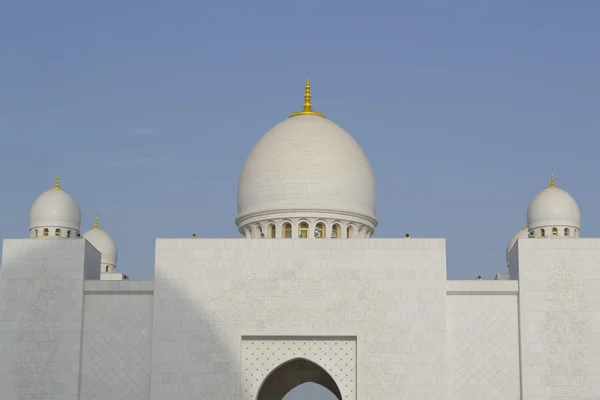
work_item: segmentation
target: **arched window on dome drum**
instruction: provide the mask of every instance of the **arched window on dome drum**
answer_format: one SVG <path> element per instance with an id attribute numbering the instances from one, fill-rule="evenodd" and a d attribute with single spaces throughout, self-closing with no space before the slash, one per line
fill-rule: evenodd
<path id="1" fill-rule="evenodd" d="M 109 266 L 107 265 L 105 268 L 105 272 L 107 272 L 108 274 L 109 270 Z"/>
<path id="2" fill-rule="evenodd" d="M 299 237 L 302 238 L 308 238 L 309 228 L 309 227 L 308 223 L 304 222 L 302 222 L 299 226 Z"/>
<path id="3" fill-rule="evenodd" d="M 552 236 L 558 236 L 558 230 L 555 226 L 553 229 L 552 227 Z"/>
<path id="4" fill-rule="evenodd" d="M 38 235 L 38 229 L 35 229 L 34 232 L 34 237 L 36 237 L 37 239 Z"/>
<path id="5" fill-rule="evenodd" d="M 67 233 L 67 238 L 71 238 L 72 233 L 71 230 L 68 230 Z"/>
<path id="6" fill-rule="evenodd" d="M 49 229 L 47 228 L 46 227 L 43 231 L 43 236 L 49 236 Z"/>
<path id="7" fill-rule="evenodd" d="M 569 228 L 564 228 L 564 236 L 568 236 L 570 235 L 570 231 Z"/>
<path id="8" fill-rule="evenodd" d="M 269 237 L 273 239 L 276 238 L 276 228 L 274 224 L 271 224 L 269 228 Z"/>
<path id="9" fill-rule="evenodd" d="M 347 229 L 347 238 L 352 238 L 354 233 L 354 228 L 352 226 L 348 226 Z"/>
<path id="10" fill-rule="evenodd" d="M 291 238 L 292 236 L 292 227 L 290 223 L 285 223 L 283 227 L 283 237 L 286 238 Z"/>
<path id="11" fill-rule="evenodd" d="M 316 226 L 315 233 L 315 237 L 320 238 L 325 238 L 325 227 L 323 223 L 318 223 Z"/>
<path id="12" fill-rule="evenodd" d="M 61 229 L 56 229 L 55 231 L 55 235 L 56 237 L 60 237 L 61 235 Z"/>
<path id="13" fill-rule="evenodd" d="M 540 231 L 540 233 L 541 237 L 545 237 L 545 229 L 542 228 Z"/>
<path id="14" fill-rule="evenodd" d="M 334 224 L 332 228 L 332 238 L 340 238 L 340 228 L 339 224 Z"/>

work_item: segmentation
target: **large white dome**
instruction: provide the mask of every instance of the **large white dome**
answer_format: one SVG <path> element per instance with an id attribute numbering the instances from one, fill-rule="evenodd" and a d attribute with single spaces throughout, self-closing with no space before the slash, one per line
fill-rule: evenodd
<path id="1" fill-rule="evenodd" d="M 101 264 L 105 266 L 107 264 L 115 268 L 117 264 L 118 253 L 117 246 L 111 237 L 103 230 L 99 228 L 97 217 L 93 228 L 84 233 L 83 237 L 91 243 L 101 254 Z"/>
<path id="2" fill-rule="evenodd" d="M 530 229 L 535 229 L 539 227 L 545 227 L 558 226 L 573 227 L 579 229 L 580 225 L 580 209 L 574 198 L 567 192 L 557 187 L 554 183 L 554 177 L 552 177 L 550 185 L 538 193 L 531 202 L 527 211 L 527 221 Z"/>
<path id="3" fill-rule="evenodd" d="M 518 239 L 524 239 L 529 237 L 529 233 L 528 226 L 527 226 L 523 228 L 512 237 L 509 242 L 506 249 L 506 259 L 508 263 L 509 259 L 510 252 L 516 243 Z"/>
<path id="4" fill-rule="evenodd" d="M 64 228 L 74 230 L 78 232 L 80 229 L 81 217 L 81 213 L 78 205 L 70 195 L 59 186 L 57 176 L 55 187 L 46 191 L 39 196 L 34 203 L 30 211 L 30 229 L 41 228 Z"/>
<path id="5" fill-rule="evenodd" d="M 323 210 L 357 214 L 375 220 L 375 183 L 370 164 L 360 146 L 346 131 L 336 124 L 320 116 L 308 115 L 301 115 L 286 120 L 278 124 L 266 133 L 253 148 L 247 159 L 242 171 L 238 187 L 238 213 L 240 217 L 256 213 L 276 211 Z"/>

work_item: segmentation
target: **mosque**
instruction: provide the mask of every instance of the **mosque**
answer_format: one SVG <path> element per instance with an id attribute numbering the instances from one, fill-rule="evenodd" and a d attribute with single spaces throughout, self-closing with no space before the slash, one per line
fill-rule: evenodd
<path id="1" fill-rule="evenodd" d="M 510 240 L 506 249 L 507 271 L 490 280 L 449 281 L 446 277 L 446 248 L 445 239 L 397 238 L 371 238 L 377 227 L 375 178 L 365 153 L 349 133 L 312 108 L 310 85 L 307 79 L 303 108 L 269 130 L 251 150 L 239 178 L 237 227 L 240 239 L 156 239 L 154 281 L 132 281 L 117 270 L 118 247 L 97 221 L 82 235 L 80 206 L 57 181 L 37 198 L 31 208 L 28 239 L 4 239 L 0 275 L 0 389 L 2 399 L 221 400 L 280 400 L 300 383 L 313 382 L 327 388 L 338 400 L 371 400 L 600 399 L 600 239 L 580 238 L 580 209 L 573 197 L 555 184 L 554 177 L 532 200 L 527 210 L 527 225 Z"/>

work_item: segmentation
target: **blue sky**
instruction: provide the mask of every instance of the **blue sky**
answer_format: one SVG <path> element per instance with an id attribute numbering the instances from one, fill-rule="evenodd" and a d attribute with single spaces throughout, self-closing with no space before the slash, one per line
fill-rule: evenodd
<path id="1" fill-rule="evenodd" d="M 414 2 L 378 1 L 229 2 L 167 1 L 85 3 L 65 0 L 60 2 L 6 2 L 0 15 L 0 166 L 3 181 L 0 208 L 0 238 L 27 236 L 29 208 L 38 195 L 53 184 L 55 173 L 60 172 L 62 185 L 79 202 L 83 216 L 82 231 L 92 226 L 95 214 L 119 246 L 119 270 L 136 279 L 152 279 L 155 237 L 188 237 L 195 231 L 202 237 L 238 237 L 235 225 L 237 180 L 247 153 L 268 129 L 301 107 L 304 79 L 311 78 L 314 107 L 349 131 L 359 142 L 372 163 L 377 182 L 378 237 L 402 237 L 407 231 L 416 237 L 447 237 L 449 279 L 472 279 L 479 273 L 488 279 L 505 270 L 505 243 L 525 224 L 527 204 L 547 183 L 553 168 L 558 184 L 578 199 L 582 212 L 582 236 L 600 237 L 600 190 L 598 186 L 600 31 L 597 21 L 600 3 L 592 1 Z"/>

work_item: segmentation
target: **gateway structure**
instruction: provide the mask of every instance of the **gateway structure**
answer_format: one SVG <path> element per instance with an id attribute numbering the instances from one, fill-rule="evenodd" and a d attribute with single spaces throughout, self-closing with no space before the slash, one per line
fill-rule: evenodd
<path id="1" fill-rule="evenodd" d="M 474 399 L 591 399 L 600 398 L 600 239 L 580 238 L 580 210 L 574 199 L 552 182 L 532 200 L 527 211 L 527 227 L 516 234 L 507 247 L 508 274 L 499 274 L 496 280 L 446 281 L 446 242 L 442 239 L 376 239 L 375 180 L 368 160 L 358 144 L 345 130 L 312 109 L 310 86 L 307 81 L 304 108 L 271 129 L 250 152 L 239 181 L 237 226 L 243 239 L 156 239 L 155 279 L 151 282 L 128 281 L 116 273 L 118 248 L 98 224 L 81 236 L 79 206 L 58 184 L 38 198 L 31 209 L 29 239 L 4 239 L 0 278 L 0 391 L 2 399 L 133 399 L 278 400 L 299 384 L 312 381 L 327 388 L 340 400 L 375 399 Z"/>

